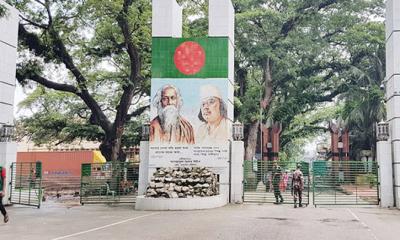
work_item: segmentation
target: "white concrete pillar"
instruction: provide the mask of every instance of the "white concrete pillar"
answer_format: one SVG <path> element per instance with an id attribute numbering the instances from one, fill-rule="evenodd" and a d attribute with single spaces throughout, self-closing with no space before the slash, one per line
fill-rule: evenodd
<path id="1" fill-rule="evenodd" d="M 209 37 L 228 37 L 234 44 L 234 9 L 231 0 L 209 0 Z"/>
<path id="2" fill-rule="evenodd" d="M 389 123 L 392 158 L 393 160 L 393 166 L 395 201 L 396 206 L 400 209 L 400 107 L 399 109 L 400 103 L 400 1 L 396 0 L 387 0 L 386 3 L 386 76 L 385 80 L 387 107 L 387 120 Z"/>
<path id="3" fill-rule="evenodd" d="M 152 0 L 152 37 L 182 37 L 182 9 L 175 0 Z"/>
<path id="4" fill-rule="evenodd" d="M 5 196 L 8 196 L 3 198 L 3 204 L 9 204 L 10 183 L 11 181 L 11 164 L 16 161 L 17 144 L 14 142 L 0 142 L 0 165 L 6 169 L 6 181 L 3 183 L 6 184 L 6 189 Z"/>
<path id="5" fill-rule="evenodd" d="M 391 143 L 388 141 L 377 141 L 377 159 L 379 167 L 379 172 L 380 184 L 379 188 L 380 204 L 381 207 L 393 207 L 394 203 L 393 188 L 393 173 L 392 164 L 391 147 Z"/>
<path id="6" fill-rule="evenodd" d="M 149 141 L 141 141 L 140 144 L 140 153 L 139 176 L 138 191 L 138 195 L 144 195 L 146 191 L 148 183 L 149 173 Z"/>
<path id="7" fill-rule="evenodd" d="M 227 103 L 228 117 L 231 121 L 229 127 L 230 131 L 232 127 L 232 123 L 234 119 L 234 41 L 235 15 L 233 6 L 231 0 L 209 0 L 209 37 L 226 37 L 229 39 L 228 52 L 228 78 L 229 82 L 228 87 L 228 101 Z"/>
<path id="8" fill-rule="evenodd" d="M 397 208 L 400 209 L 400 141 L 394 141 L 392 142 L 393 160 L 393 166 L 394 184 L 394 193 L 395 203 Z"/>
<path id="9" fill-rule="evenodd" d="M 16 63 L 17 51 L 18 22 L 18 11 L 12 8 L 1 0 L 0 1 L 1 5 L 6 7 L 7 12 L 5 17 L 0 18 L 0 126 L 4 124 L 9 125 L 13 125 L 14 98 L 15 88 Z"/>
<path id="10" fill-rule="evenodd" d="M 18 29 L 18 11 L 7 4 L 2 0 L 0 0 L 1 5 L 6 7 L 7 12 L 5 17 L 0 18 L 0 127 L 3 125 L 13 125 L 14 119 L 13 113 L 14 109 L 15 78 L 16 70 L 17 45 Z M 6 196 L 9 194 L 9 185 L 11 178 L 10 165 L 16 161 L 16 151 L 17 147 L 15 142 L 0 142 L 0 165 L 6 169 L 7 178 L 5 184 L 7 185 Z M 2 201 L 6 204 L 9 204 L 8 197 L 4 197 Z"/>
<path id="11" fill-rule="evenodd" d="M 231 203 L 242 203 L 243 201 L 243 175 L 244 153 L 244 142 L 242 141 L 232 141 L 231 154 L 231 198 L 230 196 Z"/>

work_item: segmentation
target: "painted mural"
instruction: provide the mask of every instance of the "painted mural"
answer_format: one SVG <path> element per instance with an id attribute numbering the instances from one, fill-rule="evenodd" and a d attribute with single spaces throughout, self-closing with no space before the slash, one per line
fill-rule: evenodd
<path id="1" fill-rule="evenodd" d="M 185 39 L 181 38 L 153 38 L 151 97 L 150 148 L 150 166 L 157 167 L 180 166 L 208 166 L 217 167 L 226 163 L 229 157 L 229 120 L 227 116 L 228 82 L 228 38 L 219 37 L 215 38 Z"/>

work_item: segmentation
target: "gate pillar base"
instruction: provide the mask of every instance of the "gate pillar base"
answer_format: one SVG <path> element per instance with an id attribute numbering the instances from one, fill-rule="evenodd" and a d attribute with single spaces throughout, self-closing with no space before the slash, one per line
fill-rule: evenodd
<path id="1" fill-rule="evenodd" d="M 9 186 L 10 188 L 9 184 L 11 181 L 11 173 L 10 169 L 13 162 L 16 162 L 17 144 L 14 142 L 0 142 L 0 165 L 6 169 L 6 180 L 4 184 L 7 184 L 6 189 L 5 196 L 9 196 L 10 191 Z M 3 197 L 3 204 L 10 204 L 9 198 L 7 197 Z"/>
<path id="2" fill-rule="evenodd" d="M 380 187 L 379 188 L 380 202 L 380 206 L 385 208 L 394 206 L 393 189 L 392 165 L 391 150 L 391 143 L 388 141 L 377 141 L 377 159 L 379 166 Z"/>
<path id="3" fill-rule="evenodd" d="M 231 152 L 231 181 L 230 202 L 233 203 L 243 203 L 243 175 L 244 153 L 244 142 L 242 141 L 232 141 Z"/>
<path id="4" fill-rule="evenodd" d="M 141 141 L 140 144 L 140 156 L 139 173 L 138 196 L 143 195 L 146 193 L 149 177 L 149 170 L 148 172 L 149 164 L 149 141 Z"/>

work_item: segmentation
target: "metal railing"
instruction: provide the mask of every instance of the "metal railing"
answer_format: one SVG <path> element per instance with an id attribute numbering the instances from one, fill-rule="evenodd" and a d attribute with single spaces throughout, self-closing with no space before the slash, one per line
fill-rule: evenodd
<path id="1" fill-rule="evenodd" d="M 40 208 L 42 196 L 42 165 L 40 161 L 35 163 L 12 163 L 11 167 L 11 171 L 10 202 L 14 204 L 26 205 L 33 206 Z"/>
<path id="2" fill-rule="evenodd" d="M 244 202 L 265 203 L 274 203 L 276 200 L 274 193 L 274 188 L 272 178 L 272 161 L 246 160 L 244 163 L 244 180 L 243 184 L 244 188 L 244 193 L 243 198 Z M 297 163 L 295 162 L 286 162 L 285 166 L 281 166 L 282 175 L 279 182 L 279 190 L 284 200 L 282 204 L 294 204 L 294 199 L 291 193 L 292 187 L 292 173 L 294 170 Z M 309 205 L 310 187 L 309 164 L 302 161 L 302 169 L 304 176 L 304 189 L 302 195 L 302 204 Z"/>
<path id="3" fill-rule="evenodd" d="M 375 205 L 379 204 L 379 196 L 378 165 L 374 162 L 350 161 L 328 161 L 323 160 L 313 162 L 313 205 Z"/>
<path id="4" fill-rule="evenodd" d="M 132 163 L 110 163 L 98 164 L 82 164 L 81 174 L 80 195 L 80 203 L 82 204 L 101 203 L 135 203 L 137 194 L 139 170 L 139 165 Z"/>

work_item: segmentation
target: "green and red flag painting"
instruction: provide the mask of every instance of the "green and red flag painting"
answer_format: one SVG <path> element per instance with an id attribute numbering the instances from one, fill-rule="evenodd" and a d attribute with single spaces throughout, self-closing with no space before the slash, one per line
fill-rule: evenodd
<path id="1" fill-rule="evenodd" d="M 153 38 L 152 45 L 152 78 L 228 78 L 228 46 L 229 42 L 227 37 L 210 37 L 208 38 Z"/>

